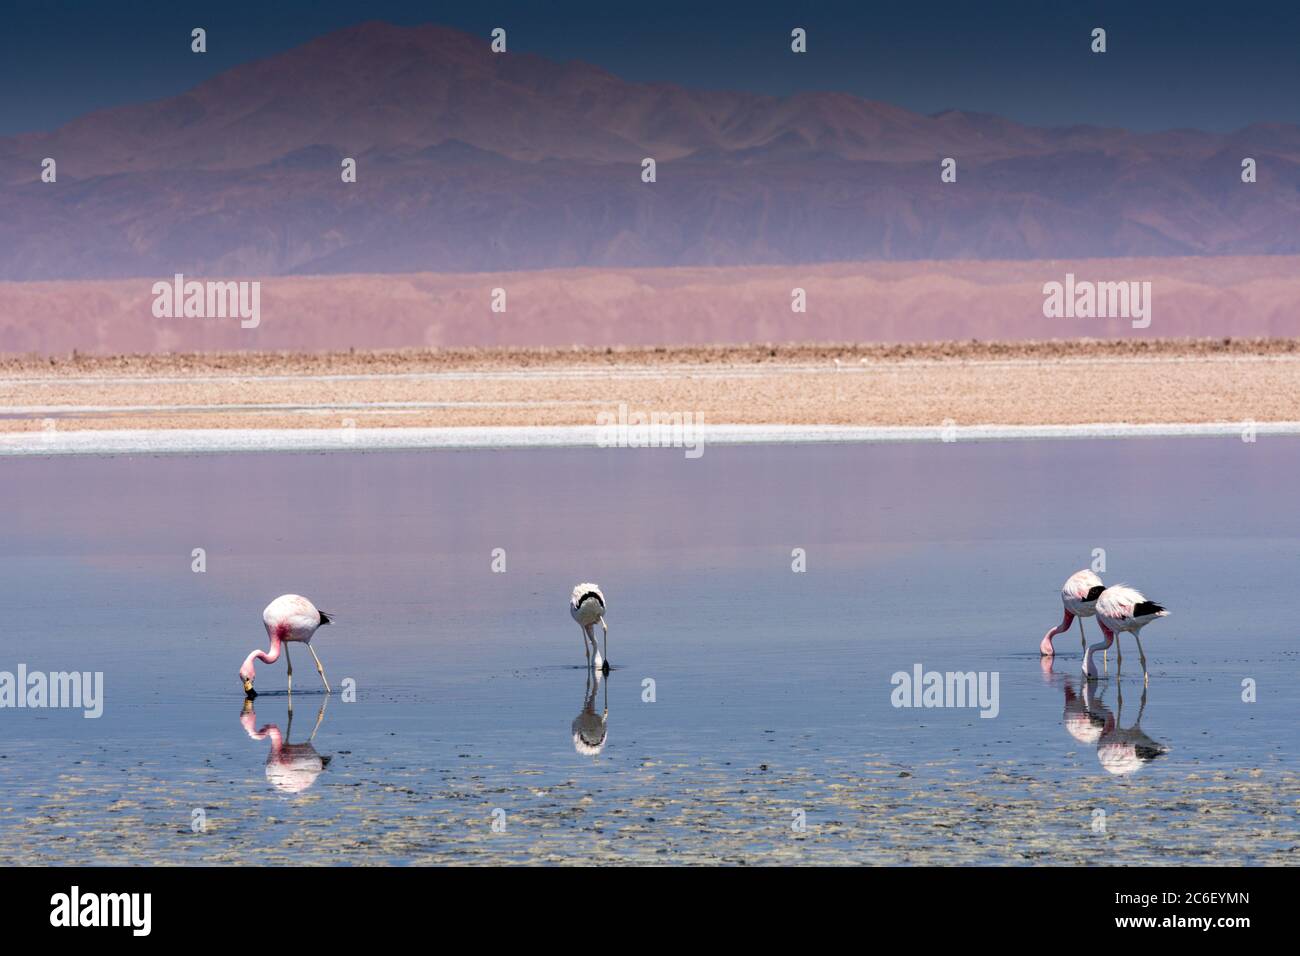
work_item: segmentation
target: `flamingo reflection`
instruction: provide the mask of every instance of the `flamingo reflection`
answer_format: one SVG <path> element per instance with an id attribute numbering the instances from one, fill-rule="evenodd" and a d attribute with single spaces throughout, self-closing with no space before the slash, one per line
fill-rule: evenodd
<path id="1" fill-rule="evenodd" d="M 1147 687 L 1143 687 L 1136 721 L 1128 728 L 1122 727 L 1123 705 L 1122 684 L 1115 683 L 1117 711 L 1112 711 L 1103 700 L 1095 682 L 1066 676 L 1063 681 L 1065 701 L 1063 720 L 1066 731 L 1079 743 L 1096 747 L 1098 760 L 1104 770 L 1116 776 L 1126 776 L 1136 772 L 1170 750 L 1167 746 L 1151 738 L 1140 728 L 1148 697 Z"/>
<path id="2" fill-rule="evenodd" d="M 1106 728 L 1106 718 L 1099 715 L 1089 708 L 1088 687 L 1084 687 L 1084 693 L 1079 693 L 1074 681 L 1068 678 L 1064 681 L 1065 703 L 1063 718 L 1065 728 L 1072 738 L 1082 744 L 1095 747 L 1101 739 Z"/>
<path id="3" fill-rule="evenodd" d="M 598 756 L 607 742 L 607 727 L 608 709 L 607 686 L 604 693 L 603 708 L 599 715 L 596 711 L 596 691 L 604 682 L 599 671 L 590 668 L 586 670 L 587 682 L 583 707 L 578 716 L 573 719 L 571 727 L 575 752 L 585 756 Z"/>
<path id="4" fill-rule="evenodd" d="M 256 716 L 252 699 L 245 699 L 239 721 L 251 739 L 257 740 L 270 739 L 271 749 L 267 757 L 265 770 L 267 779 L 278 792 L 295 795 L 310 788 L 328 764 L 331 758 L 318 753 L 313 744 L 314 738 L 322 723 L 328 698 L 322 702 L 312 734 L 307 742 L 295 744 L 290 742 L 293 716 L 292 706 L 288 712 L 288 721 L 283 736 L 277 724 L 269 723 L 257 730 Z"/>
<path id="5" fill-rule="evenodd" d="M 1167 746 L 1149 737 L 1141 728 L 1141 721 L 1147 701 L 1147 690 L 1145 684 L 1140 698 L 1138 714 L 1132 726 L 1126 729 L 1122 725 L 1123 703 L 1122 686 L 1116 684 L 1117 712 L 1113 718 L 1105 711 L 1107 719 L 1097 747 L 1098 760 L 1106 771 L 1117 776 L 1127 776 L 1141 769 L 1169 750 Z M 1084 694 L 1090 693 L 1085 681 Z M 1105 710 L 1098 697 L 1098 707 Z"/>

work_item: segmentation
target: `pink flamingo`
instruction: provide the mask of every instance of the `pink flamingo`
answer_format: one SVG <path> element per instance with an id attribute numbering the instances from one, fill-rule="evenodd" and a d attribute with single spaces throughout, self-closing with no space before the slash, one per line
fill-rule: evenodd
<path id="1" fill-rule="evenodd" d="M 1128 632 L 1133 634 L 1137 642 L 1144 675 L 1144 684 L 1150 683 L 1147 664 L 1140 640 L 1140 629 L 1156 619 L 1170 614 L 1161 604 L 1147 600 L 1143 594 L 1135 589 L 1124 585 L 1119 585 L 1105 589 L 1095 601 L 1095 612 L 1106 640 L 1090 646 L 1085 654 L 1083 666 L 1084 676 L 1094 680 L 1098 675 L 1092 655 L 1098 649 L 1107 649 L 1115 641 L 1117 632 Z M 1122 665 L 1122 655 L 1117 643 L 1117 676 Z"/>
<path id="2" fill-rule="evenodd" d="M 1087 644 L 1083 629 L 1082 618 L 1094 615 L 1096 599 L 1105 589 L 1099 577 L 1091 571 L 1085 569 L 1077 572 L 1070 576 L 1062 587 L 1061 594 L 1065 614 L 1061 623 L 1047 632 L 1040 644 L 1040 655 L 1050 658 L 1054 655 L 1053 638 L 1057 635 L 1068 631 L 1074 619 L 1078 617 L 1082 648 L 1086 653 Z"/>
<path id="3" fill-rule="evenodd" d="M 254 661 L 259 660 L 267 664 L 277 662 L 283 646 L 285 652 L 288 677 L 288 691 L 292 694 L 292 666 L 287 647 L 289 642 L 305 643 L 312 655 L 327 693 L 332 693 L 320 661 L 310 642 L 319 626 L 331 623 L 331 618 L 319 610 L 306 598 L 296 595 L 283 595 L 270 603 L 263 612 L 263 621 L 271 643 L 269 653 L 256 649 L 249 654 L 238 672 L 248 699 L 257 696 L 253 686 L 255 677 Z"/>

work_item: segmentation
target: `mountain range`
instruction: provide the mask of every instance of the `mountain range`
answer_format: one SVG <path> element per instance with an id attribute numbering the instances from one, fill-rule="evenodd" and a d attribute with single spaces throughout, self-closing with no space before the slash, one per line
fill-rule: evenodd
<path id="1" fill-rule="evenodd" d="M 179 96 L 91 113 L 57 129 L 0 139 L 0 280 L 16 281 L 197 275 L 222 277 L 370 273 L 467 273 L 564 268 L 793 265 L 855 261 L 1279 255 L 1300 253 L 1300 126 L 1260 123 L 1229 134 L 1184 130 L 1144 133 L 1097 127 L 1035 128 L 989 114 L 951 111 L 929 116 L 831 91 L 780 97 L 629 82 L 593 65 L 490 50 L 488 39 L 437 26 L 403 27 L 373 21 L 325 35 L 297 48 L 228 70 Z M 357 183 L 342 183 L 339 166 L 346 156 L 357 160 Z M 957 182 L 940 182 L 940 161 L 957 160 Z M 57 160 L 57 183 L 39 179 L 44 157 Z M 1242 158 L 1257 162 L 1258 182 L 1241 182 Z M 642 159 L 656 159 L 657 182 L 642 182 Z"/>

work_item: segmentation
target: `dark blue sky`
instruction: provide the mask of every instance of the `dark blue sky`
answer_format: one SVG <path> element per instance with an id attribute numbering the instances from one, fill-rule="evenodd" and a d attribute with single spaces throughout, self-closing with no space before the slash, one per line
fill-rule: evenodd
<path id="1" fill-rule="evenodd" d="M 629 79 L 783 94 L 804 90 L 839 90 L 929 113 L 950 107 L 995 113 L 1036 125 L 1094 124 L 1144 129 L 1182 127 L 1229 130 L 1260 121 L 1300 122 L 1300 3 L 1243 3 L 1074 3 L 1057 0 L 984 4 L 969 1 L 915 0 L 887 5 L 855 0 L 729 3 L 615 0 L 599 2 L 480 2 L 461 4 L 392 1 L 274 0 L 197 3 L 132 0 L 115 3 L 11 0 L 0 34 L 0 135 L 52 127 L 97 108 L 176 94 L 236 63 L 273 54 L 331 30 L 372 18 L 401 23 L 439 22 L 486 36 L 494 25 L 508 28 L 511 49 L 595 63 Z M 1109 52 L 1101 57 L 1088 52 L 1089 34 L 1094 25 L 1108 28 Z M 789 54 L 789 30 L 797 24 L 809 30 L 809 54 Z M 209 29 L 209 54 L 189 53 L 189 30 L 195 25 Z"/>

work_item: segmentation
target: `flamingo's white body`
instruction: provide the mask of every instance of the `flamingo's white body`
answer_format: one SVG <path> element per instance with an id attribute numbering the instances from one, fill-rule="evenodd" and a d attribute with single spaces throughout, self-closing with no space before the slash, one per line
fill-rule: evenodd
<path id="1" fill-rule="evenodd" d="M 574 588 L 571 596 L 570 613 L 582 630 L 588 666 L 607 673 L 609 669 L 607 654 L 607 640 L 608 628 L 604 619 L 606 607 L 603 593 L 595 583 L 581 583 Z M 605 640 L 605 658 L 602 657 L 594 635 L 594 625 L 599 622 L 604 630 Z"/>
<path id="2" fill-rule="evenodd" d="M 1123 584 L 1104 589 L 1096 601 L 1095 612 L 1106 640 L 1089 647 L 1084 657 L 1083 670 L 1086 677 L 1095 679 L 1098 675 L 1092 656 L 1095 651 L 1107 649 L 1117 638 L 1117 633 L 1128 632 L 1133 634 L 1137 643 L 1144 674 L 1144 681 L 1150 681 L 1145 656 L 1140 640 L 1140 629 L 1158 618 L 1168 616 L 1169 612 L 1163 606 L 1149 600 L 1140 592 Z M 1117 645 L 1117 668 L 1122 665 L 1122 658 Z"/>
<path id="3" fill-rule="evenodd" d="M 1068 578 L 1061 590 L 1064 613 L 1062 623 L 1048 631 L 1040 644 L 1040 655 L 1051 658 L 1054 654 L 1053 641 L 1054 637 L 1069 630 L 1074 619 L 1078 617 L 1082 648 L 1086 652 L 1087 644 L 1083 628 L 1082 618 L 1094 616 L 1097 597 L 1104 591 L 1104 586 L 1100 578 L 1090 570 L 1084 569 L 1075 573 Z"/>
<path id="4" fill-rule="evenodd" d="M 250 653 L 241 667 L 239 674 L 246 694 L 251 697 L 256 695 L 252 685 L 255 678 L 254 661 L 259 660 L 265 663 L 277 662 L 283 647 L 286 657 L 289 691 L 292 692 L 292 665 L 288 653 L 288 642 L 304 643 L 311 652 L 327 693 L 332 693 L 319 658 L 309 642 L 320 625 L 332 623 L 330 617 L 319 610 L 306 598 L 292 594 L 279 596 L 267 606 L 263 613 L 263 621 L 272 646 L 267 653 L 256 649 Z"/>

